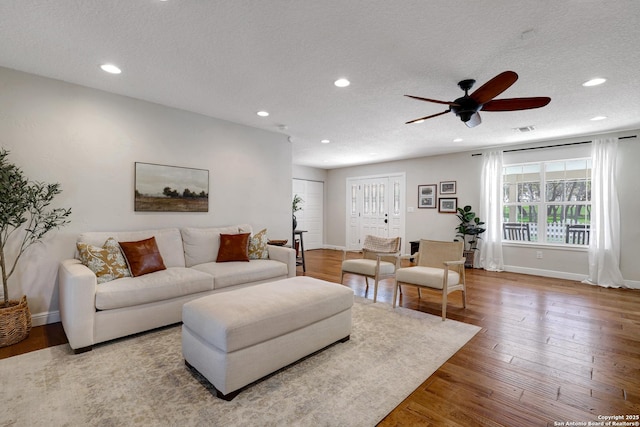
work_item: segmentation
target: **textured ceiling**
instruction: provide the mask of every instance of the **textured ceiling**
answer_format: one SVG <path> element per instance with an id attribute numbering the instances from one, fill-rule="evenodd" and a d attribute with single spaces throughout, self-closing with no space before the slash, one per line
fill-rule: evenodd
<path id="1" fill-rule="evenodd" d="M 294 164 L 330 168 L 517 143 L 640 128 L 640 2 L 636 0 L 494 0 L 479 1 L 373 0 L 218 0 L 3 0 L 0 4 L 0 66 L 66 81 L 289 135 L 292 142 Z M 482 125 L 469 129 L 451 113 L 418 124 L 404 125 L 409 120 L 443 111 L 446 107 L 402 97 L 407 94 L 449 101 L 463 95 L 456 82 L 468 78 L 477 79 L 476 88 L 505 69 L 518 72 L 520 79 L 499 97 L 551 96 L 551 103 L 542 109 L 514 112 L 484 112 Z M 118 64 L 124 72 L 116 76 L 103 73 L 97 66 L 106 62 Z M 580 84 L 597 76 L 609 79 L 604 85 L 586 89 Z M 347 89 L 336 88 L 332 81 L 344 76 L 353 82 Z M 521 134 L 512 129 L 532 125 L 535 131 Z M 270 117 L 257 117 L 258 110 L 270 111 Z M 589 121 L 597 115 L 608 116 L 607 120 Z"/>

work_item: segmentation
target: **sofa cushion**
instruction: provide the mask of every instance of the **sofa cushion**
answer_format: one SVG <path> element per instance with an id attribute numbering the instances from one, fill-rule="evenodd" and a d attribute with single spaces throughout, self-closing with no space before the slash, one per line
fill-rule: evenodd
<path id="1" fill-rule="evenodd" d="M 139 231 L 99 232 L 86 232 L 79 235 L 77 242 L 81 242 L 91 244 L 95 246 L 100 246 L 110 237 L 115 238 L 118 242 L 137 241 L 155 237 L 156 243 L 164 263 L 166 267 L 185 267 L 185 258 L 181 234 L 179 229 L 175 228 L 168 228 L 164 229 L 155 229 Z"/>
<path id="2" fill-rule="evenodd" d="M 251 236 L 249 243 L 249 259 L 268 259 L 269 255 L 267 246 L 268 242 L 267 235 L 267 229 L 264 229 L 259 232 Z"/>
<path id="3" fill-rule="evenodd" d="M 81 262 L 96 274 L 98 285 L 116 279 L 131 276 L 128 266 L 117 241 L 113 238 L 109 238 L 101 248 L 87 243 L 78 242 L 77 245 L 78 252 Z"/>
<path id="4" fill-rule="evenodd" d="M 240 233 L 238 234 L 220 234 L 220 245 L 216 262 L 249 261 L 248 249 L 250 233 Z"/>
<path id="5" fill-rule="evenodd" d="M 377 260 L 365 259 L 351 259 L 343 261 L 342 266 L 342 271 L 352 273 L 371 276 L 375 276 L 375 271 L 377 264 Z M 381 260 L 379 271 L 380 275 L 387 275 L 392 274 L 395 270 L 395 264 Z"/>
<path id="6" fill-rule="evenodd" d="M 412 267 L 402 268 L 397 270 L 396 275 L 396 280 L 399 282 L 404 282 L 411 283 L 427 287 L 439 289 L 443 289 L 444 269 L 422 266 L 414 266 Z M 448 275 L 448 285 L 455 285 L 459 283 L 460 277 L 457 272 L 449 270 Z"/>
<path id="7" fill-rule="evenodd" d="M 134 242 L 119 242 L 121 248 L 127 261 L 131 275 L 135 277 L 154 272 L 166 269 L 156 243 L 154 237 Z"/>
<path id="8" fill-rule="evenodd" d="M 252 260 L 249 262 L 234 262 L 218 263 L 214 262 L 202 264 L 193 267 L 193 269 L 207 273 L 213 276 L 214 290 L 231 286 L 283 277 L 287 277 L 287 265 L 281 262 L 273 260 Z"/>
<path id="9" fill-rule="evenodd" d="M 216 261 L 220 244 L 220 234 L 238 234 L 240 231 L 237 225 L 233 226 L 212 228 L 203 228 L 187 227 L 180 230 L 182 237 L 184 248 L 184 253 L 183 257 L 187 267 L 191 267 L 195 265 Z"/>
<path id="10" fill-rule="evenodd" d="M 213 276 L 192 269 L 177 267 L 172 267 L 165 270 L 159 271 L 136 277 L 128 277 L 109 282 L 97 287 L 95 300 L 96 308 L 100 310 L 114 309 L 162 301 L 183 296 L 213 290 Z"/>

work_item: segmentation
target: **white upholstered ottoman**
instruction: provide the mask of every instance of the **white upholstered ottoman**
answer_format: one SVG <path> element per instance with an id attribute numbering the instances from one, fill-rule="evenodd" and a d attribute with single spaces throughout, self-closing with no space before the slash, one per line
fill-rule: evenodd
<path id="1" fill-rule="evenodd" d="M 351 310 L 353 303 L 353 291 L 348 287 L 308 277 L 300 276 L 208 296 L 186 303 L 183 308 L 182 349 L 186 364 L 199 372 L 215 387 L 218 397 L 228 400 L 233 399 L 245 386 L 335 342 L 348 340 L 351 332 Z"/>

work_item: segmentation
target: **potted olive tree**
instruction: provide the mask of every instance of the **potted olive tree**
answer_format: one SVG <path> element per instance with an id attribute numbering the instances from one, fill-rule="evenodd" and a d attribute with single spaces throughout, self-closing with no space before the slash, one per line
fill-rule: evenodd
<path id="1" fill-rule="evenodd" d="M 482 227 L 485 223 L 480 220 L 473 211 L 471 205 L 467 205 L 462 208 L 457 208 L 457 216 L 460 222 L 456 229 L 457 232 L 455 241 L 463 241 L 464 245 L 465 267 L 473 267 L 474 263 L 475 253 L 477 250 L 478 241 L 481 239 L 480 234 L 484 233 L 486 229 Z"/>
<path id="2" fill-rule="evenodd" d="M 31 328 L 31 316 L 25 295 L 19 300 L 9 300 L 8 280 L 15 271 L 19 260 L 28 248 L 33 244 L 41 241 L 45 234 L 68 223 L 71 209 L 58 208 L 48 209 L 55 196 L 61 192 L 59 183 L 47 184 L 39 182 L 32 182 L 25 178 L 21 169 L 7 160 L 9 152 L 1 148 L 0 153 L 0 268 L 2 276 L 4 302 L 0 302 L 0 348 L 19 342 L 27 337 Z M 12 257 L 8 259 L 9 251 Z"/>

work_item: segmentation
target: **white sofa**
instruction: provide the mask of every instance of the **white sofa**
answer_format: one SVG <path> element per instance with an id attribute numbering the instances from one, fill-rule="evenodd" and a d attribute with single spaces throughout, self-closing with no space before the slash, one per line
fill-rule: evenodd
<path id="1" fill-rule="evenodd" d="M 152 329 L 180 322 L 183 303 L 211 294 L 296 276 L 295 251 L 290 248 L 268 245 L 268 259 L 253 259 L 248 262 L 216 262 L 220 241 L 220 234 L 234 234 L 252 232 L 251 225 L 241 225 L 212 228 L 172 228 L 153 230 L 122 232 L 90 232 L 81 234 L 76 241 L 101 247 L 110 236 L 120 242 L 137 241 L 154 237 L 166 269 L 135 277 L 124 277 L 98 285 L 96 275 L 78 259 L 63 260 L 58 271 L 61 320 L 71 348 L 78 352 L 89 350 L 95 344 Z"/>

